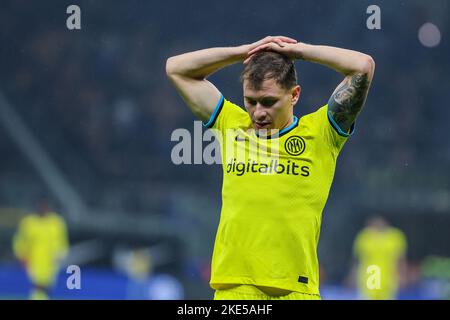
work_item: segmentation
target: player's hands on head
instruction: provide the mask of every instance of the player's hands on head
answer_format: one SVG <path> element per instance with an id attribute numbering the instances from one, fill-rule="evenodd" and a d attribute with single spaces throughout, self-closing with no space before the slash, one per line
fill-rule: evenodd
<path id="1" fill-rule="evenodd" d="M 252 44 L 251 44 L 247 53 L 247 57 L 244 61 L 244 65 L 249 62 L 253 55 L 261 51 L 272 51 L 277 52 L 283 54 L 287 56 L 293 60 L 299 58 L 299 54 L 297 44 L 297 40 L 288 37 L 282 36 L 269 36 Z"/>
<path id="2" fill-rule="evenodd" d="M 276 43 L 280 45 L 281 46 L 285 43 L 297 43 L 297 40 L 284 36 L 268 36 L 264 38 L 249 45 L 249 50 L 252 50 L 260 46 L 270 43 Z"/>

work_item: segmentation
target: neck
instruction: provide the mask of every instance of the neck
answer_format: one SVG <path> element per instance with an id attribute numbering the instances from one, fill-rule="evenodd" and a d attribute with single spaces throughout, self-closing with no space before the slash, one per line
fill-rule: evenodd
<path id="1" fill-rule="evenodd" d="M 286 128 L 292 124 L 294 120 L 294 115 L 292 114 L 291 113 L 287 120 L 284 124 L 279 130 L 282 130 Z"/>

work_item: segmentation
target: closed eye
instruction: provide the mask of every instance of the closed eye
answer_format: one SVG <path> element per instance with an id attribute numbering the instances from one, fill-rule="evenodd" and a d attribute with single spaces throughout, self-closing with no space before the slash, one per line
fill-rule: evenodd
<path id="1" fill-rule="evenodd" d="M 260 102 L 262 106 L 266 107 L 270 107 L 275 104 L 278 100 L 276 99 L 269 99 L 265 98 L 267 99 L 262 99 Z M 253 106 L 256 105 L 257 101 L 253 99 L 245 97 L 248 104 Z"/>
<path id="2" fill-rule="evenodd" d="M 273 105 L 278 101 L 273 99 L 269 99 L 267 100 L 262 100 L 261 103 L 263 106 L 269 107 Z"/>
<path id="3" fill-rule="evenodd" d="M 248 104 L 253 105 L 257 104 L 256 103 L 256 101 L 252 99 L 246 98 Z"/>

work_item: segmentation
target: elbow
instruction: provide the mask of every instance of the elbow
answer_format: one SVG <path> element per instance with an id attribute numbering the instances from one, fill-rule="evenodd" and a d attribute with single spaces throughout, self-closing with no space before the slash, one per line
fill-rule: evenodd
<path id="1" fill-rule="evenodd" d="M 364 56 L 361 67 L 361 72 L 369 76 L 370 80 L 372 78 L 375 70 L 375 62 L 373 58 L 369 55 L 364 55 Z"/>
<path id="2" fill-rule="evenodd" d="M 170 78 L 172 78 L 175 73 L 176 75 L 176 65 L 174 57 L 171 57 L 167 59 L 166 64 L 166 75 Z"/>

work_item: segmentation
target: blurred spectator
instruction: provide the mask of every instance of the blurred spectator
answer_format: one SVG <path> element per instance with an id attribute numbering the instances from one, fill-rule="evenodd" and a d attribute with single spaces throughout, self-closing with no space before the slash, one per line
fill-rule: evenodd
<path id="1" fill-rule="evenodd" d="M 405 256 L 407 248 L 406 239 L 402 231 L 389 225 L 385 219 L 379 216 L 375 216 L 368 220 L 367 227 L 358 233 L 354 242 L 354 254 L 359 261 L 357 272 L 357 280 L 358 288 L 361 298 L 373 300 L 391 300 L 396 298 L 399 286 L 399 274 L 405 267 Z"/>
<path id="2" fill-rule="evenodd" d="M 68 236 L 65 222 L 61 216 L 51 210 L 49 203 L 47 199 L 41 199 L 38 205 L 38 210 L 37 214 L 31 214 L 24 217 L 21 221 L 13 240 L 13 249 L 16 256 L 25 268 L 28 276 L 33 286 L 30 298 L 38 300 L 49 299 L 49 291 L 53 286 L 62 261 L 66 257 L 68 250 Z"/>

